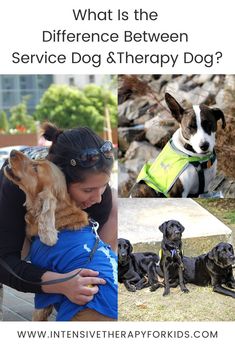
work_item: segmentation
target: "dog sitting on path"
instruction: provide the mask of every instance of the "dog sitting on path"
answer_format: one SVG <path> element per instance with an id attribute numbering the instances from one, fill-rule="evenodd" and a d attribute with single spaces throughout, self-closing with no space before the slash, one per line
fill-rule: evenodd
<path id="1" fill-rule="evenodd" d="M 150 285 L 148 280 L 149 270 L 149 263 L 158 263 L 159 259 L 158 255 L 153 252 L 145 252 L 133 253 L 133 248 L 129 240 L 120 238 L 118 240 L 118 281 L 124 284 L 127 290 L 133 292 L 144 288 Z"/>
<path id="2" fill-rule="evenodd" d="M 235 280 L 233 274 L 232 267 L 235 263 L 235 259 L 234 252 L 232 245 L 228 243 L 221 242 L 215 246 L 212 250 L 205 254 L 195 257 L 183 257 L 184 271 L 184 278 L 187 283 L 192 283 L 201 286 L 212 285 L 213 291 L 230 297 L 235 298 L 235 291 L 230 290 L 235 288 Z M 227 288 L 223 287 L 224 284 Z"/>
<path id="3" fill-rule="evenodd" d="M 164 277 L 164 283 L 165 287 L 163 295 L 164 297 L 170 293 L 170 287 L 175 287 L 179 285 L 182 292 L 188 293 L 186 292 L 190 291 L 186 288 L 183 275 L 184 271 L 183 257 L 182 248 L 182 243 L 181 239 L 184 228 L 180 222 L 173 220 L 169 220 L 160 225 L 159 229 L 163 234 L 163 239 L 161 243 L 160 256 L 160 272 L 158 267 L 156 267 L 156 264 L 152 263 L 149 268 L 150 273 L 151 283 L 154 282 L 154 278 L 157 278 L 156 275 L 157 274 Z M 151 285 L 151 291 L 154 291 L 159 288 L 160 285 L 158 281 L 156 283 Z"/>
<path id="4" fill-rule="evenodd" d="M 208 192 L 208 185 L 214 178 L 216 174 L 217 161 L 214 149 L 215 145 L 215 136 L 217 128 L 217 122 L 222 119 L 222 128 L 224 129 L 226 125 L 224 114 L 219 108 L 210 108 L 204 104 L 196 105 L 189 109 L 183 109 L 179 103 L 168 93 L 165 93 L 165 100 L 170 110 L 172 115 L 180 125 L 179 129 L 175 132 L 171 139 L 165 146 L 159 155 L 153 163 L 148 162 L 144 165 L 130 194 L 131 197 L 197 197 L 201 194 Z"/>

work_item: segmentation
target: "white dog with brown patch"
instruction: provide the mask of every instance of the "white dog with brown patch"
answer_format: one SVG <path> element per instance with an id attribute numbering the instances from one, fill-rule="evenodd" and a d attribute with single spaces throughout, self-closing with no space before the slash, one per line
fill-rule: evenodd
<path id="1" fill-rule="evenodd" d="M 212 181 L 216 174 L 217 162 L 214 149 L 215 145 L 215 137 L 218 120 L 222 119 L 222 128 L 224 129 L 226 125 L 224 114 L 219 108 L 210 108 L 204 104 L 196 105 L 189 109 L 184 109 L 169 93 L 165 93 L 165 99 L 172 115 L 180 125 L 179 129 L 175 132 L 171 139 L 166 145 L 153 163 L 148 163 L 144 165 L 131 192 L 131 197 L 197 197 L 201 194 L 208 192 L 208 184 Z"/>

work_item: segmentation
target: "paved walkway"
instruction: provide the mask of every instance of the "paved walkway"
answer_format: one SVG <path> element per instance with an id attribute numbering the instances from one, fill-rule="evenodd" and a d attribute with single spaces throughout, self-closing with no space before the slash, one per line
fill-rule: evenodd
<path id="1" fill-rule="evenodd" d="M 30 293 L 22 293 L 15 290 L 6 286 L 3 286 L 3 321 L 31 321 L 32 315 L 34 308 L 34 295 Z M 55 320 L 55 316 L 53 314 L 50 318 L 50 320 Z"/>
<path id="2" fill-rule="evenodd" d="M 143 242 L 157 242 L 162 240 L 162 234 L 158 228 L 163 222 L 172 219 L 178 220 L 184 225 L 185 229 L 183 234 L 183 238 L 190 238 L 225 235 L 229 238 L 232 232 L 230 228 L 229 228 L 214 216 L 198 204 L 193 199 L 141 199 L 135 198 L 137 199 L 119 199 L 118 209 L 119 237 L 129 239 L 133 244 Z"/>

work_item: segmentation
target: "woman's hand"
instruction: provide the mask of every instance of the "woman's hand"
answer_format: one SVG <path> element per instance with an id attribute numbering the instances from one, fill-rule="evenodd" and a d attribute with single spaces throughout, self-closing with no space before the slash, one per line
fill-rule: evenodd
<path id="1" fill-rule="evenodd" d="M 103 285 L 107 282 L 103 279 L 98 277 L 99 272 L 88 269 L 82 269 L 80 273 L 76 276 L 69 280 L 65 282 L 49 285 L 42 286 L 43 292 L 48 293 L 55 293 L 64 295 L 72 302 L 79 305 L 83 305 L 87 303 L 92 300 L 94 296 L 99 290 L 98 285 Z M 60 274 L 47 271 L 42 277 L 42 281 L 47 281 L 49 280 L 62 278 L 71 276 L 79 271 L 79 269 L 75 270 L 65 274 Z"/>

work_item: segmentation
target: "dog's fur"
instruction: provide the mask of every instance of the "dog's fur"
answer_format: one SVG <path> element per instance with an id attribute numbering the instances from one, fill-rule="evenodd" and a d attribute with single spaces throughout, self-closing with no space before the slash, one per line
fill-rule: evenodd
<path id="1" fill-rule="evenodd" d="M 21 152 L 13 150 L 10 155 L 9 163 L 4 169 L 5 176 L 20 187 L 24 192 L 26 196 L 26 200 L 25 204 L 27 212 L 25 217 L 26 223 L 26 233 L 28 237 L 39 235 L 41 241 L 45 244 L 51 246 L 57 242 L 57 232 L 61 229 L 79 229 L 88 224 L 88 217 L 86 213 L 76 206 L 75 202 L 71 200 L 67 190 L 65 178 L 60 169 L 50 162 L 46 160 L 31 160 Z"/>
<path id="2" fill-rule="evenodd" d="M 135 292 L 135 291 L 146 287 L 150 285 L 148 280 L 149 270 L 149 264 L 153 262 L 155 263 L 159 261 L 158 255 L 153 252 L 149 252 L 133 253 L 133 248 L 129 240 L 121 238 L 118 239 L 118 282 L 123 283 L 128 291 Z"/>
<path id="3" fill-rule="evenodd" d="M 234 250 L 231 244 L 222 242 L 215 246 L 212 250 L 205 254 L 195 257 L 183 257 L 184 269 L 184 278 L 186 282 L 195 284 L 201 286 L 212 285 L 214 291 L 218 293 L 226 295 L 235 298 L 235 291 L 230 290 L 229 288 L 235 289 L 235 280 L 233 275 L 232 266 L 235 262 Z M 227 288 L 225 288 L 221 285 L 225 285 Z"/>
<path id="4" fill-rule="evenodd" d="M 189 292 L 185 285 L 183 274 L 184 270 L 183 262 L 182 243 L 181 239 L 184 228 L 180 222 L 173 220 L 169 220 L 160 225 L 159 229 L 163 234 L 163 239 L 161 243 L 160 269 L 164 278 L 164 283 L 165 287 L 163 295 L 164 297 L 170 293 L 170 287 L 175 287 L 179 285 L 182 292 Z M 156 264 L 153 263 L 149 268 L 151 274 L 151 283 L 156 277 L 156 272 L 161 275 L 156 267 Z M 151 286 L 151 292 L 159 288 L 159 283 L 157 282 Z"/>
<path id="5" fill-rule="evenodd" d="M 26 194 L 26 200 L 25 204 L 27 213 L 25 217 L 26 223 L 26 233 L 28 237 L 39 235 L 41 241 L 45 244 L 51 246 L 57 242 L 57 231 L 64 229 L 76 230 L 88 225 L 88 217 L 87 213 L 78 208 L 75 203 L 70 197 L 68 193 L 65 178 L 63 174 L 57 166 L 46 160 L 31 160 L 21 152 L 13 150 L 10 155 L 9 164 L 4 169 L 5 176 L 20 187 Z M 32 320 L 45 321 L 52 310 L 52 307 L 40 310 L 35 310 Z"/>
<path id="6" fill-rule="evenodd" d="M 167 92 L 165 95 L 165 100 L 170 110 L 172 115 L 180 125 L 179 129 L 174 134 L 172 138 L 173 142 L 177 149 L 185 153 L 190 156 L 205 156 L 213 152 L 215 145 L 215 135 L 217 128 L 217 123 L 221 118 L 222 122 L 222 128 L 224 129 L 226 125 L 224 114 L 219 108 L 210 108 L 204 104 L 196 105 L 189 109 L 183 109 L 179 103 Z M 190 195 L 196 195 L 199 191 L 199 182 L 198 174 L 195 167 L 190 163 L 187 168 L 183 171 L 169 191 L 169 197 L 187 197 Z M 164 197 L 163 194 L 156 192 L 142 181 L 132 187 L 130 195 L 132 197 Z M 204 170 L 205 186 L 203 192 L 208 192 L 208 185 L 212 181 L 216 174 L 217 161 L 215 161 L 211 167 Z"/>

